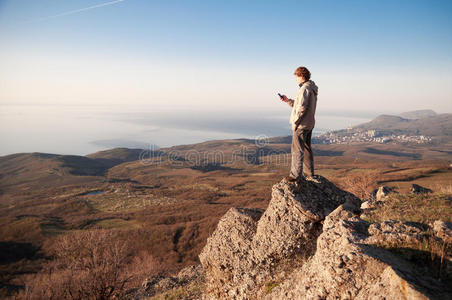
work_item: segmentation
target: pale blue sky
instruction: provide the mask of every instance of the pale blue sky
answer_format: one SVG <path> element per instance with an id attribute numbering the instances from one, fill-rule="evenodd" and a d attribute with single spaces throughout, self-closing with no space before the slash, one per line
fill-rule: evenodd
<path id="1" fill-rule="evenodd" d="M 452 112 L 452 1 L 180 1 L 125 0 L 121 1 L 86 0 L 0 0 L 0 104 L 74 104 L 143 106 L 214 109 L 225 109 L 255 108 L 283 110 L 276 96 L 277 91 L 294 97 L 297 87 L 292 74 L 296 66 L 305 65 L 312 71 L 313 79 L 319 86 L 319 110 L 336 110 L 401 111 L 430 108 L 440 112 Z"/>

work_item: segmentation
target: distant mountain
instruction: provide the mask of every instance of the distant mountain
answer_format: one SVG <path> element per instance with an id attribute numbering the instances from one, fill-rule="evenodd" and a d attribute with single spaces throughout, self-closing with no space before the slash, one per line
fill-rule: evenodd
<path id="1" fill-rule="evenodd" d="M 386 115 L 381 115 L 369 122 L 353 127 L 353 129 L 376 130 L 386 130 L 395 131 L 402 134 L 417 135 L 440 136 L 452 136 L 452 114 L 439 114 L 433 116 L 417 119 L 409 119 L 398 116 Z"/>
<path id="2" fill-rule="evenodd" d="M 437 115 L 437 113 L 432 110 L 428 109 L 424 110 L 419 110 L 401 113 L 399 116 L 405 119 L 420 119 L 424 118 L 433 117 Z"/>
<path id="3" fill-rule="evenodd" d="M 400 116 L 388 115 L 381 115 L 369 122 L 345 129 L 325 133 L 312 139 L 316 143 L 327 144 L 362 142 L 373 142 L 386 143 L 390 142 L 413 143 L 429 143 L 433 142 L 442 143 L 452 141 L 452 114 L 448 113 L 444 114 L 438 114 L 428 109 L 423 111 L 417 111 L 401 114 L 410 117 L 418 116 L 423 118 L 405 118 Z"/>

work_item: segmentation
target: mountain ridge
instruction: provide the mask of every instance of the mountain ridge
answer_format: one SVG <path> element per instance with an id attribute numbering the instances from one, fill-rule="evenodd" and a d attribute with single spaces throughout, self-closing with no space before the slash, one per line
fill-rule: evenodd
<path id="1" fill-rule="evenodd" d="M 406 119 L 420 119 L 422 118 L 436 116 L 437 114 L 436 112 L 430 109 L 423 109 L 425 110 L 420 110 L 410 111 L 399 114 L 399 116 L 400 116 Z"/>

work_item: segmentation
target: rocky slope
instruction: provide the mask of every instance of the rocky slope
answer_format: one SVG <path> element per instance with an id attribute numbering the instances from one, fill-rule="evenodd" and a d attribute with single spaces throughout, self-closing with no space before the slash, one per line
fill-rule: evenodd
<path id="1" fill-rule="evenodd" d="M 424 224 L 387 221 L 380 224 L 371 224 L 361 219 L 361 200 L 340 189 L 323 177 L 319 177 L 319 182 L 305 181 L 291 184 L 284 179 L 272 187 L 272 198 L 266 210 L 238 208 L 231 208 L 220 220 L 214 233 L 209 237 L 205 247 L 199 256 L 206 277 L 206 288 L 203 295 L 203 299 L 449 299 L 452 295 L 450 278 L 451 270 L 450 257 L 443 257 L 440 272 L 447 275 L 441 277 L 419 262 L 408 259 L 393 249 L 403 245 L 429 243 L 434 240 L 446 247 L 450 244 L 450 224 L 436 223 L 431 226 Z"/>

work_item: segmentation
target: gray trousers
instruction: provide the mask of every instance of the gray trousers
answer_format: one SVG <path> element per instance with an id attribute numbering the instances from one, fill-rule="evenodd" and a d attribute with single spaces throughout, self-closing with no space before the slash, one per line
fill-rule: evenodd
<path id="1" fill-rule="evenodd" d="M 308 130 L 299 128 L 295 131 L 293 131 L 291 150 L 291 163 L 290 176 L 294 178 L 301 179 L 303 174 L 308 177 L 314 175 L 314 167 L 313 154 L 311 144 L 312 129 Z"/>

